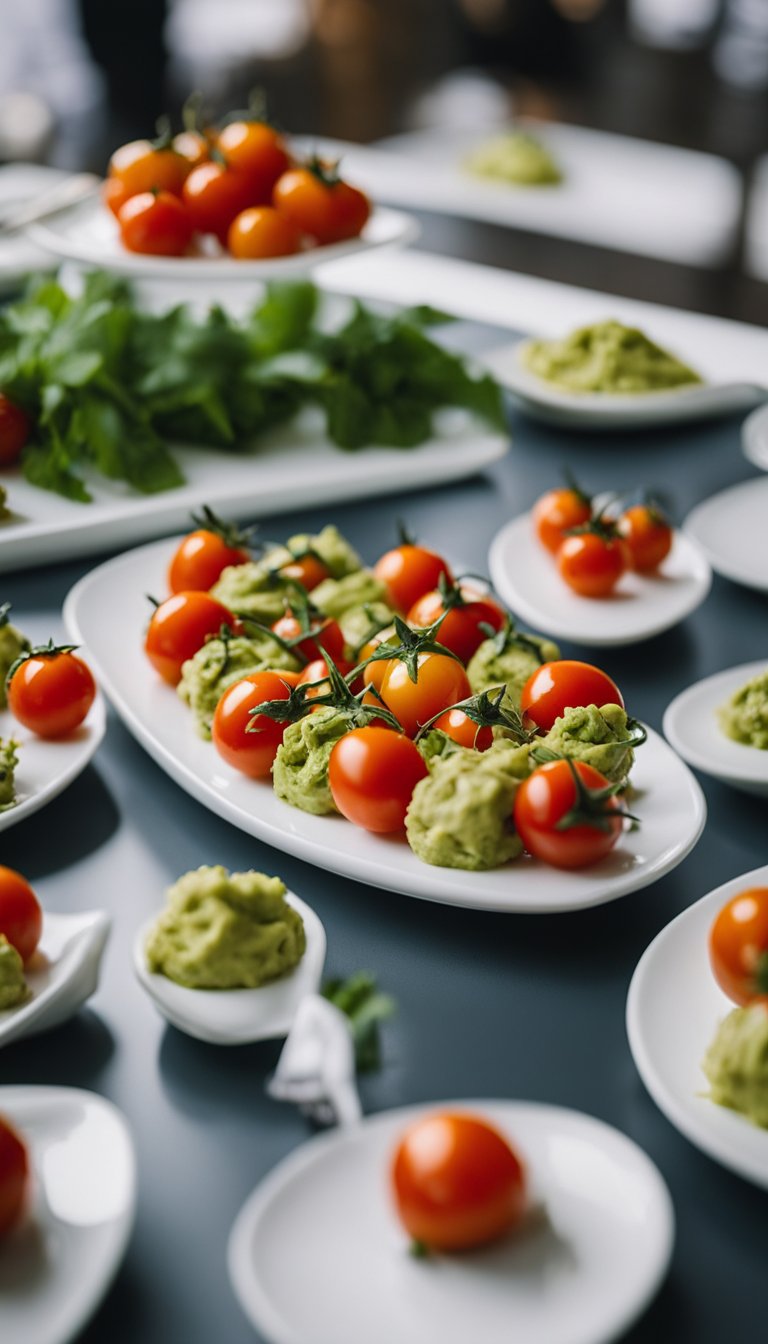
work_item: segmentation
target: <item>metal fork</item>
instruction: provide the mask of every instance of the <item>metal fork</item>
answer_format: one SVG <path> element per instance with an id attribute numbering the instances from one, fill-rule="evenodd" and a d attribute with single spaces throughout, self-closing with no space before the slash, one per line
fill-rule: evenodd
<path id="1" fill-rule="evenodd" d="M 88 173 L 78 173 L 58 183 L 24 203 L 12 206 L 0 215 L 0 238 L 26 228 L 30 224 L 51 216 L 69 208 L 96 194 L 100 186 L 100 180 L 96 175 Z"/>
<path id="2" fill-rule="evenodd" d="M 302 1113 L 315 1123 L 323 1127 L 352 1125 L 362 1118 L 362 1109 L 355 1082 L 355 1053 L 352 1033 L 347 1019 L 341 1011 L 320 995 L 309 995 L 301 1002 L 277 1064 L 275 1072 L 266 1085 L 268 1094 L 275 1099 L 296 1103 Z"/>

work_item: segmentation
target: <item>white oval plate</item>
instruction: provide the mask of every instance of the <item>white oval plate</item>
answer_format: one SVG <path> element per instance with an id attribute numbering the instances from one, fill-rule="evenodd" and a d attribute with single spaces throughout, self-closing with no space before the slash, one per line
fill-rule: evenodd
<path id="1" fill-rule="evenodd" d="M 82 772 L 92 759 L 104 735 L 106 724 L 105 706 L 102 697 L 98 694 L 83 724 L 70 736 L 57 740 L 48 740 L 38 737 L 20 724 L 7 710 L 0 710 L 0 738 L 6 740 L 12 738 L 20 744 L 19 761 L 15 773 L 17 802 L 14 806 L 0 813 L 0 832 L 21 821 L 43 807 L 68 787 Z"/>
<path id="2" fill-rule="evenodd" d="M 768 528 L 765 521 L 768 516 L 768 478 L 762 477 L 742 482 L 717 493 L 695 507 L 684 520 L 684 530 L 702 549 L 716 572 L 742 585 L 762 591 L 768 591 Z"/>
<path id="3" fill-rule="evenodd" d="M 650 1159 L 627 1137 L 592 1117 L 562 1108 L 511 1101 L 440 1102 L 439 1109 L 470 1111 L 488 1118 L 504 1132 L 526 1161 L 534 1210 L 528 1222 L 505 1241 L 470 1254 L 414 1259 L 390 1203 L 388 1180 L 393 1150 L 408 1124 L 439 1106 L 401 1108 L 312 1139 L 278 1165 L 253 1193 L 236 1220 L 229 1241 L 229 1271 L 235 1292 L 250 1322 L 273 1344 L 418 1344 L 439 1339 L 445 1344 L 511 1344 L 602 1344 L 621 1335 L 651 1301 L 667 1269 L 674 1239 L 674 1215 L 667 1187 Z"/>
<path id="4" fill-rule="evenodd" d="M 681 622 L 705 600 L 711 585 L 711 570 L 702 553 L 685 537 L 676 531 L 672 550 L 656 575 L 624 574 L 613 594 L 605 598 L 585 598 L 573 592 L 559 575 L 554 557 L 536 540 L 530 513 L 514 519 L 496 534 L 489 550 L 489 568 L 494 587 L 515 614 L 551 635 L 591 647 L 608 647 L 632 644 L 657 635 Z"/>
<path id="5" fill-rule="evenodd" d="M 404 838 L 375 836 L 336 816 L 314 817 L 277 799 L 268 781 L 251 781 L 222 762 L 212 745 L 196 736 L 188 708 L 155 674 L 144 656 L 142 632 L 147 618 L 146 592 L 164 592 L 167 567 L 176 543 L 168 540 L 136 549 L 98 567 L 76 584 L 66 599 L 64 613 L 67 627 L 85 647 L 103 688 L 130 731 L 167 773 L 199 802 L 253 836 L 320 867 L 378 887 L 445 903 L 481 909 L 523 912 L 552 912 L 598 905 L 650 884 L 675 867 L 692 850 L 703 828 L 707 813 L 701 789 L 689 770 L 654 731 L 639 753 L 632 779 L 639 793 L 633 804 L 643 823 L 637 831 L 626 833 L 613 853 L 590 869 L 566 873 L 528 859 L 483 874 L 426 865 L 411 852 Z"/>
<path id="6" fill-rule="evenodd" d="M 287 900 L 300 914 L 304 922 L 307 940 L 304 956 L 291 973 L 257 989 L 205 990 L 185 988 L 161 974 L 151 972 L 147 965 L 145 950 L 146 939 L 155 922 L 151 919 L 138 931 L 134 946 L 134 967 L 137 978 L 163 1016 L 178 1029 L 198 1039 L 221 1045 L 236 1045 L 287 1036 L 299 1004 L 306 995 L 318 992 L 325 960 L 326 937 L 324 928 L 316 912 L 292 893 L 287 893 Z"/>
<path id="7" fill-rule="evenodd" d="M 768 471 L 768 406 L 762 406 L 749 415 L 742 425 L 742 446 L 746 458 L 756 466 L 764 471 Z"/>
<path id="8" fill-rule="evenodd" d="M 95 991 L 98 985 L 100 963 L 112 922 L 104 912 L 95 911 L 75 914 L 44 912 L 42 936 L 35 954 L 25 969 L 25 977 L 32 997 L 17 1007 L 0 1011 L 0 1047 L 25 1036 L 47 1030 L 58 1025 L 73 1015 Z"/>
<path id="9" fill-rule="evenodd" d="M 504 387 L 513 394 L 531 417 L 565 427 L 599 430 L 646 428 L 657 425 L 700 420 L 751 409 L 768 395 L 767 390 L 744 382 L 717 383 L 713 381 L 656 392 L 628 394 L 572 393 L 538 377 L 524 366 L 519 356 L 529 342 L 527 338 L 483 354 L 481 361 Z"/>
<path id="10" fill-rule="evenodd" d="M 663 731 L 671 745 L 692 766 L 734 787 L 750 793 L 768 796 L 768 750 L 757 749 L 729 738 L 719 726 L 717 712 L 735 692 L 768 667 L 768 659 L 729 669 L 697 682 L 673 699 L 664 714 Z"/>
<path id="11" fill-rule="evenodd" d="M 700 1064 L 719 1024 L 734 1006 L 720 990 L 711 971 L 708 954 L 708 932 L 715 915 L 732 896 L 748 887 L 768 884 L 768 864 L 725 883 L 682 912 L 659 933 L 641 957 L 630 984 L 626 1018 L 630 1048 L 641 1078 L 657 1105 L 676 1128 L 697 1147 L 722 1164 L 761 1187 L 768 1188 L 768 1133 L 741 1115 L 707 1099 L 708 1084 Z"/>
<path id="12" fill-rule="evenodd" d="M 27 234 L 36 244 L 59 258 L 99 267 L 128 277 L 164 280 L 235 282 L 260 281 L 305 273 L 317 265 L 382 247 L 405 246 L 415 240 L 421 230 L 411 215 L 384 207 L 375 208 L 360 237 L 344 242 L 313 248 L 288 256 L 249 261 L 226 256 L 162 257 L 131 253 L 121 245 L 117 224 L 110 211 L 97 199 L 91 199 L 30 228 Z"/>
<path id="13" fill-rule="evenodd" d="M 113 1105 L 98 1095 L 77 1089 L 29 1086 L 0 1087 L 0 1112 L 14 1125 L 27 1145 L 34 1173 L 33 1204 L 21 1225 L 3 1243 L 0 1258 L 0 1296 L 4 1340 L 28 1344 L 66 1344 L 78 1334 L 102 1300 L 125 1253 L 134 1220 L 136 1179 L 133 1144 L 123 1116 Z"/>

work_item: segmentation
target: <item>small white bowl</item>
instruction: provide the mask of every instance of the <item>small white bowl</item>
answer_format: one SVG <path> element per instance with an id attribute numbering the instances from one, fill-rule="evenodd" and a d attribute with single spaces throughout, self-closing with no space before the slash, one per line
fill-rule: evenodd
<path id="1" fill-rule="evenodd" d="M 666 709 L 663 720 L 663 731 L 671 746 L 693 767 L 737 789 L 762 796 L 768 796 L 768 752 L 733 740 L 724 733 L 719 724 L 717 712 L 733 694 L 754 677 L 768 669 L 768 655 L 765 660 L 738 666 L 701 680 L 675 697 Z"/>
<path id="2" fill-rule="evenodd" d="M 715 572 L 735 582 L 762 592 L 768 592 L 768 529 L 764 523 L 768 514 L 768 477 L 762 476 L 744 481 L 718 492 L 695 507 L 684 520 L 684 531 L 702 548 Z"/>
<path id="3" fill-rule="evenodd" d="M 299 1004 L 305 995 L 318 992 L 325 960 L 326 937 L 324 928 L 317 914 L 294 894 L 287 892 L 286 900 L 302 916 L 306 934 L 306 949 L 300 963 L 288 974 L 256 989 L 210 990 L 185 988 L 162 974 L 152 972 L 148 969 L 145 949 L 147 938 L 155 923 L 154 918 L 139 929 L 134 945 L 134 969 L 140 983 L 153 1000 L 160 1013 L 176 1028 L 197 1039 L 220 1045 L 237 1045 L 287 1036 Z"/>
<path id="4" fill-rule="evenodd" d="M 73 1016 L 95 991 L 98 985 L 101 958 L 112 922 L 105 912 L 96 911 L 74 914 L 44 913 L 42 935 L 38 949 L 25 970 L 25 977 L 32 996 L 23 1004 L 0 1012 L 0 1047 L 26 1036 L 49 1030 Z"/>

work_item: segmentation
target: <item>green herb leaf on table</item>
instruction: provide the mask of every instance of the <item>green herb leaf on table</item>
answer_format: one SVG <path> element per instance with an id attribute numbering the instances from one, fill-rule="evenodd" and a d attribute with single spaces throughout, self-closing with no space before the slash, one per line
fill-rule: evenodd
<path id="1" fill-rule="evenodd" d="M 348 1017 L 354 1041 L 357 1071 L 361 1073 L 377 1071 L 381 1066 L 380 1025 L 397 1011 L 396 1001 L 390 996 L 378 990 L 377 980 L 370 972 L 361 971 L 346 979 L 331 979 L 323 985 L 321 993 Z"/>

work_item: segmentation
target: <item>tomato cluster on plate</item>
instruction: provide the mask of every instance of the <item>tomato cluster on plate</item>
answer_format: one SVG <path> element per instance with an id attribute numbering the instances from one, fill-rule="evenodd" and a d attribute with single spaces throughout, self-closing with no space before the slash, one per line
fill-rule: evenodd
<path id="1" fill-rule="evenodd" d="M 188 253 L 199 238 L 212 237 L 234 258 L 251 260 L 293 255 L 309 245 L 323 245 L 357 238 L 368 220 L 371 207 L 367 196 L 342 178 L 337 165 L 314 157 L 302 163 L 294 160 L 283 136 L 259 115 L 228 120 L 223 127 L 163 135 L 154 141 L 138 140 L 121 146 L 111 157 L 102 197 L 118 221 L 123 246 L 135 253 L 176 257 Z"/>
<path id="2" fill-rule="evenodd" d="M 535 504 L 532 515 L 535 532 L 540 542 L 555 558 L 560 575 L 571 589 L 581 596 L 596 598 L 608 596 L 628 569 L 644 574 L 655 572 L 669 553 L 673 539 L 673 530 L 658 504 L 645 502 L 617 511 L 611 502 L 601 509 L 596 509 L 594 500 L 575 483 L 548 491 Z"/>

